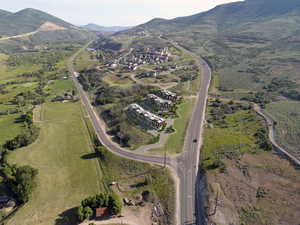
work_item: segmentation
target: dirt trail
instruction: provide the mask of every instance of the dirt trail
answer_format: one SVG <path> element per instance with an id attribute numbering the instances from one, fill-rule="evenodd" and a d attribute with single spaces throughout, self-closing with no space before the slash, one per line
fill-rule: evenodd
<path id="1" fill-rule="evenodd" d="M 25 37 L 33 35 L 37 33 L 38 32 L 40 31 L 38 30 L 35 31 L 23 34 L 13 36 L 0 38 L 0 41 L 13 39 Z"/>

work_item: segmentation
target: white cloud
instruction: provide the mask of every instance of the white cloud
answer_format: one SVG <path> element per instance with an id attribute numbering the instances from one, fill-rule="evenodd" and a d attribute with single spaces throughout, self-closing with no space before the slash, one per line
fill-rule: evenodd
<path id="1" fill-rule="evenodd" d="M 23 8 L 36 8 L 53 14 L 75 24 L 83 24 L 91 22 L 100 24 L 101 25 L 134 25 L 146 22 L 155 17 L 168 18 L 190 15 L 207 10 L 217 5 L 234 1 L 235 0 L 20 0 L 11 0 L 1 2 L 1 8 L 13 11 L 17 11 Z"/>

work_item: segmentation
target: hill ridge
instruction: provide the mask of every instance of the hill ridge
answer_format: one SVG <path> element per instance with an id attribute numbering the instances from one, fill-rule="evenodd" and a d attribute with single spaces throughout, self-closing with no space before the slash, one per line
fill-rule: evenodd
<path id="1" fill-rule="evenodd" d="M 47 13 L 40 10 L 35 9 L 31 8 L 26 8 L 14 13 L 5 13 L 5 10 L 2 17 L 0 12 L 0 35 L 12 36 L 15 35 L 32 32 L 40 28 L 44 24 L 48 22 L 53 24 L 58 27 L 62 27 L 67 29 L 75 27 L 73 25 L 59 18 Z"/>

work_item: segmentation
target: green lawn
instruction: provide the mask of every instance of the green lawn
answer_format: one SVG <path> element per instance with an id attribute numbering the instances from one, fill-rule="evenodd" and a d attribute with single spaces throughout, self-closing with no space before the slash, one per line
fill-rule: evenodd
<path id="1" fill-rule="evenodd" d="M 194 107 L 195 99 L 185 99 L 184 101 L 179 107 L 177 111 L 179 116 L 175 121 L 173 126 L 176 131 L 172 134 L 168 138 L 167 142 L 163 148 L 157 149 L 151 151 L 149 152 L 159 153 L 164 152 L 166 148 L 168 152 L 169 153 L 174 154 L 179 153 L 183 151 L 183 147 L 185 136 L 186 130 L 188 126 Z"/>
<path id="2" fill-rule="evenodd" d="M 276 129 L 278 134 L 277 136 L 278 140 L 292 152 L 293 152 L 300 156 L 299 146 L 300 144 L 300 102 L 292 101 L 282 101 L 278 102 L 275 102 L 267 105 L 266 109 L 269 114 L 274 118 L 277 123 Z"/>
<path id="3" fill-rule="evenodd" d="M 19 165 L 29 165 L 39 170 L 38 179 L 38 186 L 29 202 L 24 207 L 20 209 L 12 219 L 8 221 L 8 225 L 30 225 L 34 224 L 45 225 L 54 225 L 52 224 L 68 225 L 73 224 L 73 219 L 74 207 L 78 206 L 81 200 L 100 191 L 99 184 L 98 165 L 96 159 L 88 160 L 81 158 L 92 152 L 89 136 L 83 119 L 83 115 L 80 107 L 80 103 L 48 103 L 43 105 L 42 112 L 42 122 L 39 124 L 41 128 L 41 132 L 39 137 L 35 143 L 25 148 L 16 150 L 11 154 L 9 159 L 10 163 L 15 163 Z"/>

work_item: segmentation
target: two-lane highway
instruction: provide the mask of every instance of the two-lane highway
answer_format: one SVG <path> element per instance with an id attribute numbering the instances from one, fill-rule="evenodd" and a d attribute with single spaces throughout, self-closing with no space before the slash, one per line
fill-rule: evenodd
<path id="1" fill-rule="evenodd" d="M 200 155 L 200 150 L 203 141 L 202 138 L 203 126 L 205 115 L 208 92 L 211 80 L 211 70 L 207 63 L 202 58 L 198 56 L 174 42 L 172 42 L 174 46 L 194 57 L 197 61 L 198 65 L 202 68 L 202 76 L 201 87 L 197 95 L 197 100 L 194 111 L 187 130 L 186 134 L 183 154 L 177 158 L 178 163 L 178 175 L 181 181 L 180 185 L 181 205 L 181 224 L 205 224 L 204 218 L 203 214 L 204 214 L 201 201 L 201 193 L 199 193 L 201 189 L 201 184 L 198 179 L 198 167 Z M 199 202 L 196 202 L 196 198 Z"/>

